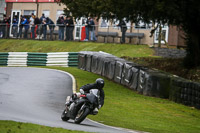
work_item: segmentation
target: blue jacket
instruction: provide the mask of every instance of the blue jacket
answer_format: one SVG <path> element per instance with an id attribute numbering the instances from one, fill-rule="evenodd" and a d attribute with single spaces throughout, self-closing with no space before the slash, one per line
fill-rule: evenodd
<path id="1" fill-rule="evenodd" d="M 21 24 L 25 26 L 24 27 L 25 29 L 29 29 L 29 23 L 27 19 L 25 17 Z"/>
<path id="2" fill-rule="evenodd" d="M 13 21 L 13 27 L 17 27 L 18 25 L 18 19 L 14 18 Z"/>

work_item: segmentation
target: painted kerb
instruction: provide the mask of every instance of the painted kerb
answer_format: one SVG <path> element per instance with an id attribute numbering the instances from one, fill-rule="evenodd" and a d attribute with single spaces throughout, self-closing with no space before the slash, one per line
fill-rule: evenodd
<path id="1" fill-rule="evenodd" d="M 40 53 L 22 52 L 10 52 L 6 53 L 0 53 L 0 66 L 53 66 L 70 67 L 77 67 L 78 65 L 78 52 L 60 52 L 44 53 Z"/>

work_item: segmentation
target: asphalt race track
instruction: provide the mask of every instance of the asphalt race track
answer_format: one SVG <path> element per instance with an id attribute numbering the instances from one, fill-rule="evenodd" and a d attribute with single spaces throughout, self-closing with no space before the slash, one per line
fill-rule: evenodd
<path id="1" fill-rule="evenodd" d="M 79 130 L 91 132 L 116 133 L 135 132 L 122 129 L 119 129 L 107 126 L 91 121 L 87 119 L 80 124 L 74 124 L 73 121 L 63 122 L 60 118 L 62 112 L 64 107 L 65 100 L 67 96 L 72 94 L 72 78 L 65 73 L 58 71 L 54 70 L 37 68 L 17 67 L 0 67 L 0 120 L 11 120 L 38 124 L 55 127 L 61 127 L 66 129 L 75 130 Z"/>

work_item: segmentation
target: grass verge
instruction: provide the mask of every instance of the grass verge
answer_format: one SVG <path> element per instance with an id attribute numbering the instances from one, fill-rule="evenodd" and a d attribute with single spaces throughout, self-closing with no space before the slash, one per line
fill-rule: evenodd
<path id="1" fill-rule="evenodd" d="M 34 124 L 28 123 L 17 122 L 11 121 L 0 121 L 0 133 L 83 133 L 85 132 L 78 131 L 66 130 L 66 129 L 50 127 Z"/>
<path id="2" fill-rule="evenodd" d="M 29 40 L 25 40 L 7 39 L 0 39 L 0 52 L 70 52 L 89 51 L 103 51 L 114 55 L 119 57 L 123 56 L 138 57 L 145 57 L 152 56 L 154 52 L 153 51 L 152 49 L 145 45 L 131 45 L 125 44 L 121 45 L 121 44 L 102 43 L 82 42 L 74 42 L 54 41 L 47 41 Z"/>

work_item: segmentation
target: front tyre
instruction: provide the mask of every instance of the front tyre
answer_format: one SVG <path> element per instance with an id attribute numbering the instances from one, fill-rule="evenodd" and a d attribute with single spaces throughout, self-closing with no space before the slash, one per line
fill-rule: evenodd
<path id="1" fill-rule="evenodd" d="M 90 112 L 89 108 L 86 107 L 85 109 L 81 110 L 79 110 L 77 115 L 74 121 L 76 124 L 80 124 L 87 116 Z"/>
<path id="2" fill-rule="evenodd" d="M 66 109 L 65 109 L 62 114 L 61 117 L 62 120 L 64 121 L 68 121 L 69 119 L 69 117 L 67 117 L 67 113 Z"/>

